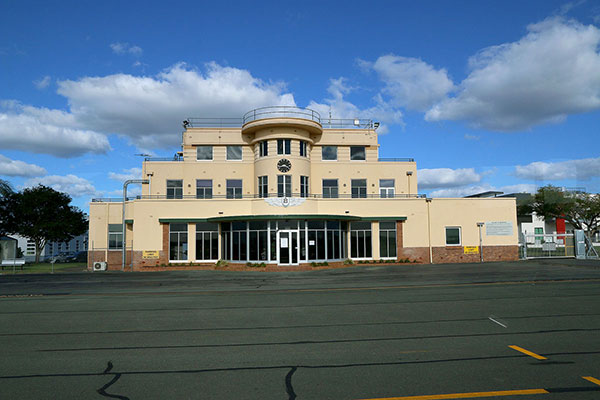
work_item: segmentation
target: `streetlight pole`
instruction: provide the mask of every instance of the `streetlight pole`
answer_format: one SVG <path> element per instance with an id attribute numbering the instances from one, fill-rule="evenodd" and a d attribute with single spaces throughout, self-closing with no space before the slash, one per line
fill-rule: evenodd
<path id="1" fill-rule="evenodd" d="M 480 257 L 480 262 L 483 262 L 483 256 L 482 237 L 482 228 L 484 225 L 484 223 L 482 222 L 478 222 L 477 224 L 479 231 L 479 239 Z"/>
<path id="2" fill-rule="evenodd" d="M 144 179 L 135 179 L 133 180 L 128 180 L 124 182 L 123 187 L 123 192 L 122 215 L 122 271 L 124 271 L 126 260 L 126 233 L 125 212 L 125 204 L 127 200 L 127 186 L 132 183 L 143 184 L 148 184 L 150 180 Z"/>

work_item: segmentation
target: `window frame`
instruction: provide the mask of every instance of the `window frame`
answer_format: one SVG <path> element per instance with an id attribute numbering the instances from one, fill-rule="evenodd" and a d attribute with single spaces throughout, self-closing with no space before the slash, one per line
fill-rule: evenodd
<path id="1" fill-rule="evenodd" d="M 462 246 L 462 227 L 460 226 L 445 226 L 445 246 L 450 247 L 458 247 Z M 448 243 L 448 230 L 450 229 L 457 229 L 458 231 L 458 243 L 454 244 L 452 243 Z"/>
<path id="2" fill-rule="evenodd" d="M 264 176 L 258 176 L 258 197 L 260 198 L 264 198 L 269 197 L 268 186 L 268 176 L 266 175 Z"/>
<path id="3" fill-rule="evenodd" d="M 226 160 L 229 161 L 243 161 L 243 146 L 239 145 L 227 145 L 226 154 Z M 240 151 L 239 158 L 230 158 L 230 149 L 233 151 L 234 148 L 239 148 Z"/>
<path id="4" fill-rule="evenodd" d="M 321 160 L 324 161 L 337 161 L 338 159 L 338 146 L 334 146 L 336 145 L 332 146 L 322 146 L 321 153 L 322 151 L 322 155 Z M 334 149 L 335 154 L 335 158 L 325 158 L 325 149 Z"/>
<path id="5" fill-rule="evenodd" d="M 339 183 L 338 179 L 326 178 L 328 179 L 323 178 L 325 179 L 322 179 L 322 197 L 325 198 L 339 198 Z M 325 181 L 335 181 L 335 186 L 329 186 L 325 186 Z M 330 190 L 327 196 L 324 194 L 326 193 L 325 189 L 326 187 Z M 333 197 L 331 192 L 332 188 L 335 188 L 335 194 Z"/>
<path id="6" fill-rule="evenodd" d="M 308 145 L 307 141 L 301 140 L 299 142 L 299 155 L 302 157 L 308 157 Z"/>
<path id="7" fill-rule="evenodd" d="M 264 157 L 268 156 L 268 140 L 264 140 L 260 142 L 259 143 L 259 157 Z"/>
<path id="8" fill-rule="evenodd" d="M 395 196 L 395 179 L 391 178 L 393 179 L 379 179 L 379 190 L 380 198 L 394 198 Z M 391 181 L 393 185 L 389 186 L 382 186 L 382 181 Z"/>
<path id="9" fill-rule="evenodd" d="M 197 151 L 196 152 L 196 161 L 213 161 L 214 159 L 214 155 L 213 146 L 211 145 L 198 145 L 200 146 L 196 146 Z M 204 148 L 209 148 L 210 150 L 210 158 L 198 158 L 199 154 L 198 154 L 200 149 L 206 149 Z"/>
<path id="10" fill-rule="evenodd" d="M 291 155 L 291 139 L 277 139 L 277 154 L 280 155 Z"/>
<path id="11" fill-rule="evenodd" d="M 290 175 L 277 175 L 277 197 L 292 197 L 292 176 Z"/>
<path id="12" fill-rule="evenodd" d="M 351 198 L 367 198 L 367 190 L 368 184 L 367 179 L 362 178 L 360 179 L 351 179 Z M 358 182 L 364 182 L 364 186 L 356 186 L 354 185 Z M 356 190 L 357 193 L 355 193 L 355 188 Z"/>
<path id="13" fill-rule="evenodd" d="M 213 193 L 213 186 L 212 179 L 196 179 L 196 198 L 199 199 L 212 199 Z M 199 186 L 199 182 L 209 182 L 211 186 Z M 200 196 L 200 194 L 199 190 L 202 190 L 202 196 Z M 208 190 L 209 193 L 207 193 L 207 188 Z"/>
<path id="14" fill-rule="evenodd" d="M 167 179 L 166 182 L 166 198 L 169 199 L 182 199 L 183 197 L 183 179 Z M 182 184 L 181 185 L 177 187 L 173 186 L 169 187 L 169 182 L 179 182 Z M 177 191 L 178 188 L 180 192 L 178 195 L 178 190 Z M 168 193 L 172 190 L 172 194 Z"/>
<path id="15" fill-rule="evenodd" d="M 108 224 L 108 235 L 107 237 L 108 241 L 107 246 L 108 250 L 123 250 L 123 224 Z M 115 238 L 116 245 L 111 247 L 111 235 Z M 111 231 L 111 225 L 115 229 L 119 229 Z"/>
<path id="16" fill-rule="evenodd" d="M 229 199 L 239 199 L 243 198 L 243 180 L 241 179 L 227 179 L 226 182 L 226 198 Z M 240 182 L 240 186 L 237 186 L 229 185 L 234 183 L 235 182 Z M 231 188 L 231 192 L 230 194 L 230 190 Z M 238 194 L 238 190 L 239 188 L 239 192 Z"/>
<path id="17" fill-rule="evenodd" d="M 309 177 L 307 176 L 300 176 L 300 197 L 309 197 Z"/>

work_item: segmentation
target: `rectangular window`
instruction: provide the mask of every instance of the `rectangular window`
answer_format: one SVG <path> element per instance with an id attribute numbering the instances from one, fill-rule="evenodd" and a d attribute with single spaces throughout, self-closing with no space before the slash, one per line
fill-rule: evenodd
<path id="1" fill-rule="evenodd" d="M 213 158 L 213 147 L 211 146 L 198 146 L 197 149 L 197 160 L 212 160 Z"/>
<path id="2" fill-rule="evenodd" d="M 226 186 L 226 197 L 229 199 L 237 199 L 242 198 L 242 180 L 236 180 L 238 179 L 234 180 L 227 180 Z"/>
<path id="3" fill-rule="evenodd" d="M 301 140 L 299 143 L 300 148 L 298 149 L 300 150 L 299 152 L 300 156 L 305 157 L 307 157 L 307 142 Z"/>
<path id="4" fill-rule="evenodd" d="M 227 146 L 227 160 L 242 160 L 242 146 Z"/>
<path id="5" fill-rule="evenodd" d="M 176 261 L 187 260 L 188 256 L 188 245 L 187 228 L 187 224 L 183 223 L 171 223 L 169 229 L 169 260 Z"/>
<path id="6" fill-rule="evenodd" d="M 380 258 L 396 258 L 397 254 L 396 233 L 396 222 L 379 222 L 380 242 Z"/>
<path id="7" fill-rule="evenodd" d="M 323 146 L 322 149 L 322 160 L 337 160 L 337 146 Z"/>
<path id="8" fill-rule="evenodd" d="M 291 153 L 291 139 L 278 139 L 277 142 L 277 151 L 279 155 L 290 155 Z"/>
<path id="9" fill-rule="evenodd" d="M 218 224 L 205 222 L 196 224 L 196 260 L 209 260 L 213 261 L 218 259 Z"/>
<path id="10" fill-rule="evenodd" d="M 380 197 L 383 198 L 394 198 L 395 196 L 395 191 L 394 187 L 395 181 L 394 179 L 381 179 L 379 180 L 380 192 Z"/>
<path id="11" fill-rule="evenodd" d="M 460 246 L 461 244 L 461 228 L 459 227 L 447 227 L 445 228 L 446 240 L 446 245 L 449 246 Z"/>
<path id="12" fill-rule="evenodd" d="M 336 179 L 323 179 L 323 198 L 338 198 L 338 180 Z"/>
<path id="13" fill-rule="evenodd" d="M 263 157 L 268 156 L 268 142 L 266 139 L 265 141 L 261 141 L 259 144 L 259 157 Z"/>
<path id="14" fill-rule="evenodd" d="M 371 225 L 371 222 L 352 222 L 350 225 L 350 235 L 351 233 L 350 248 L 351 258 L 356 258 L 363 259 L 372 257 Z"/>
<path id="15" fill-rule="evenodd" d="M 292 177 L 289 175 L 278 175 L 278 197 L 292 197 L 291 182 Z"/>
<path id="16" fill-rule="evenodd" d="M 123 237 L 122 233 L 123 225 L 121 224 L 108 224 L 108 246 L 109 250 L 122 249 L 123 243 Z"/>
<path id="17" fill-rule="evenodd" d="M 197 190 L 196 197 L 199 199 L 211 199 L 212 197 L 212 180 L 201 179 L 197 179 L 196 182 Z"/>
<path id="18" fill-rule="evenodd" d="M 365 179 L 351 179 L 351 184 L 352 198 L 366 198 L 367 196 L 367 180 Z"/>
<path id="19" fill-rule="evenodd" d="M 258 193 L 260 198 L 268 197 L 268 176 L 259 176 L 258 179 Z"/>
<path id="20" fill-rule="evenodd" d="M 167 180 L 166 183 L 167 191 L 166 196 L 167 194 L 167 199 L 182 199 L 183 197 L 183 180 Z"/>
<path id="21" fill-rule="evenodd" d="M 363 146 L 351 146 L 350 149 L 350 159 L 353 160 L 366 160 L 366 154 L 365 147 Z"/>
<path id="22" fill-rule="evenodd" d="M 300 176 L 300 197 L 308 197 L 309 193 L 309 180 L 308 176 Z"/>

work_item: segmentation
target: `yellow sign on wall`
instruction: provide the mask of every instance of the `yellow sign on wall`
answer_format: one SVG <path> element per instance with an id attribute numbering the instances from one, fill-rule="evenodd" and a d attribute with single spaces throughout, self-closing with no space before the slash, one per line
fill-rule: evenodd
<path id="1" fill-rule="evenodd" d="M 158 259 L 159 257 L 159 251 L 149 251 L 145 250 L 142 255 L 143 259 Z"/>
<path id="2" fill-rule="evenodd" d="M 477 246 L 465 246 L 464 249 L 464 254 L 479 254 L 479 247 Z"/>

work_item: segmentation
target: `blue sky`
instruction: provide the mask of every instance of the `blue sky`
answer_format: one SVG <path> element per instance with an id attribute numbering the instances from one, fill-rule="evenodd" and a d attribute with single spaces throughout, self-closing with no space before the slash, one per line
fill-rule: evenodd
<path id="1" fill-rule="evenodd" d="M 92 197 L 119 197 L 123 180 L 140 177 L 142 153 L 171 157 L 179 148 L 182 120 L 188 117 L 240 117 L 244 112 L 260 106 L 284 104 L 313 108 L 335 118 L 371 118 L 382 123 L 380 130 L 381 157 L 414 157 L 417 162 L 420 192 L 435 196 L 461 196 L 488 190 L 511 192 L 532 191 L 547 184 L 600 192 L 600 3 L 593 1 L 467 1 L 221 2 L 7 1 L 0 3 L 0 177 L 19 189 L 41 183 L 71 194 L 75 204 L 87 211 L 87 204 Z"/>

